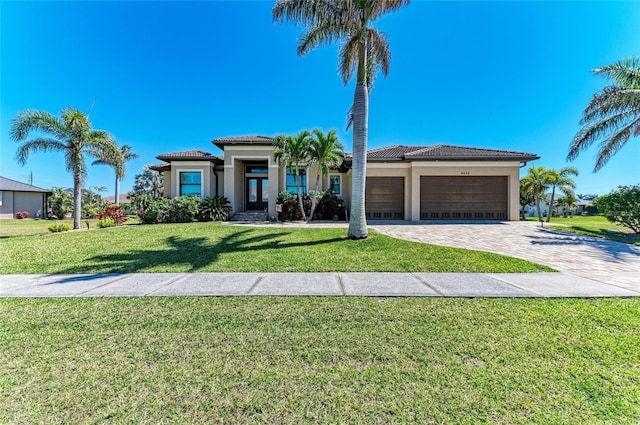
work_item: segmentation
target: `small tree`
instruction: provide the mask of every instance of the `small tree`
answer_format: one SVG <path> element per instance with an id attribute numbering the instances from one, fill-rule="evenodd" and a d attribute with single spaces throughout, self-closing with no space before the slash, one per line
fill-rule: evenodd
<path id="1" fill-rule="evenodd" d="M 559 170 L 550 169 L 546 171 L 546 180 L 548 185 L 551 186 L 551 194 L 548 203 L 548 209 L 547 222 L 550 222 L 551 216 L 551 211 L 554 203 L 556 188 L 559 188 L 565 195 L 570 193 L 573 194 L 573 190 L 576 186 L 575 182 L 568 176 L 572 175 L 577 176 L 579 171 L 574 167 L 565 167 Z"/>
<path id="2" fill-rule="evenodd" d="M 60 220 L 64 219 L 66 215 L 70 214 L 73 210 L 73 198 L 72 194 L 67 192 L 60 187 L 53 188 L 53 194 L 48 198 L 49 216 L 52 216 Z"/>
<path id="3" fill-rule="evenodd" d="M 617 223 L 632 230 L 637 234 L 640 234 L 640 183 L 632 186 L 621 186 L 616 190 L 608 194 L 598 197 L 595 203 L 598 210 L 609 222 Z"/>
<path id="4" fill-rule="evenodd" d="M 300 208 L 302 212 L 303 220 L 307 219 L 303 205 L 303 195 L 301 189 L 299 171 L 301 166 L 306 166 L 309 160 L 311 140 L 312 140 L 311 134 L 307 129 L 294 136 L 287 136 L 281 135 L 276 138 L 273 144 L 274 148 L 273 159 L 284 163 L 286 167 L 291 169 L 295 174 L 296 190 Z"/>

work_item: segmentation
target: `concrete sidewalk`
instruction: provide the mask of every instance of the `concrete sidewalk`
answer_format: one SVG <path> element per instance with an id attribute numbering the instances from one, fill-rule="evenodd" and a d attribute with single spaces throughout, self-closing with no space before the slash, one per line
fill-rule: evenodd
<path id="1" fill-rule="evenodd" d="M 380 273 L 154 273 L 71 275 L 0 275 L 0 297 L 58 297 L 149 296 L 255 296 L 259 295 L 276 296 L 381 296 L 482 297 L 619 297 L 640 296 L 640 291 L 564 273 Z"/>

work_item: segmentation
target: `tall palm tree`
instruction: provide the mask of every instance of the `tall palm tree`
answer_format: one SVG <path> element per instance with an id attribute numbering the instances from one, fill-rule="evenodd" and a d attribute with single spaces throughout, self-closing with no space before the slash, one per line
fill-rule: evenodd
<path id="1" fill-rule="evenodd" d="M 592 71 L 596 74 L 612 80 L 613 84 L 607 86 L 599 93 L 594 94 L 593 98 L 584 111 L 581 122 L 583 126 L 571 143 L 567 159 L 572 160 L 598 140 L 602 140 L 594 169 L 594 173 L 602 168 L 627 142 L 632 137 L 640 136 L 640 57 L 632 57 Z"/>
<path id="2" fill-rule="evenodd" d="M 365 213 L 365 192 L 367 137 L 368 129 L 368 73 L 367 58 L 371 56 L 386 77 L 390 63 L 390 55 L 389 44 L 385 34 L 370 26 L 375 20 L 410 3 L 408 0 L 278 0 L 272 10 L 274 22 L 281 23 L 286 21 L 306 25 L 306 32 L 299 38 L 298 55 L 304 55 L 316 47 L 338 41 L 343 41 L 339 54 L 339 71 L 346 85 L 356 70 L 356 83 L 353 106 L 353 148 L 351 213 L 349 223 L 348 237 L 356 239 L 366 238 L 368 234 Z"/>
<path id="3" fill-rule="evenodd" d="M 315 190 L 312 199 L 312 204 L 308 222 L 311 221 L 315 211 L 317 198 L 317 194 L 321 177 L 325 177 L 328 173 L 331 167 L 336 167 L 340 165 L 345 155 L 343 145 L 339 141 L 335 130 L 329 131 L 326 135 L 319 129 L 313 130 L 313 137 L 310 142 L 309 157 L 309 163 L 318 163 L 318 172 L 316 178 Z"/>
<path id="4" fill-rule="evenodd" d="M 88 152 L 98 158 L 91 165 L 108 165 L 113 167 L 115 171 L 115 204 L 119 205 L 120 182 L 126 173 L 126 162 L 139 157 L 139 155 L 132 152 L 132 148 L 128 145 L 123 145 L 118 150 L 115 156 L 109 156 L 108 153 L 103 150 L 97 150 L 93 149 Z"/>
<path id="5" fill-rule="evenodd" d="M 548 204 L 548 209 L 547 222 L 550 222 L 551 212 L 554 202 L 556 188 L 558 188 L 565 194 L 572 194 L 577 184 L 568 176 L 576 176 L 579 174 L 577 169 L 574 167 L 565 167 L 559 170 L 552 169 L 547 170 L 546 177 L 547 184 L 551 187 L 551 193 Z"/>
<path id="6" fill-rule="evenodd" d="M 309 158 L 309 151 L 312 139 L 311 134 L 307 129 L 294 136 L 277 136 L 274 142 L 274 148 L 273 158 L 277 161 L 283 162 L 287 168 L 291 169 L 295 173 L 296 191 L 303 220 L 307 220 L 303 205 L 303 197 L 300 185 L 300 178 L 299 171 L 301 166 L 305 166 L 308 162 Z"/>
<path id="7" fill-rule="evenodd" d="M 22 142 L 17 151 L 17 159 L 20 164 L 25 164 L 31 152 L 40 151 L 60 151 L 64 153 L 66 169 L 73 174 L 74 186 L 73 214 L 74 218 L 74 229 L 80 229 L 82 185 L 86 174 L 86 165 L 84 159 L 84 155 L 89 149 L 102 150 L 114 156 L 117 149 L 110 135 L 105 131 L 91 129 L 91 124 L 87 116 L 79 110 L 70 107 L 62 110 L 59 118 L 47 112 L 35 110 L 26 110 L 19 113 L 13 118 L 10 133 L 10 137 L 17 142 Z M 25 141 L 32 131 L 47 133 L 51 137 L 37 137 L 31 140 Z"/>
<path id="8" fill-rule="evenodd" d="M 541 166 L 542 167 L 532 167 L 528 170 L 528 174 L 521 179 L 521 190 L 523 195 L 532 197 L 536 206 L 539 221 L 542 221 L 542 215 L 540 203 L 542 198 L 544 198 L 549 186 L 548 179 L 547 180 L 548 171 L 546 168 Z M 548 214 L 550 214 L 549 210 Z"/>

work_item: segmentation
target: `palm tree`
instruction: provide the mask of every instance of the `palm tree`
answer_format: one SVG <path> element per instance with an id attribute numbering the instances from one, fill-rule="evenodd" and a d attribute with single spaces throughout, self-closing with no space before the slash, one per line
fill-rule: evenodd
<path id="1" fill-rule="evenodd" d="M 295 172 L 295 178 L 297 194 L 300 208 L 303 220 L 307 219 L 304 211 L 302 194 L 300 186 L 300 179 L 299 172 L 300 166 L 306 165 L 309 159 L 309 152 L 312 138 L 311 134 L 307 129 L 294 136 L 277 136 L 274 142 L 274 151 L 273 156 L 274 160 L 283 162 L 285 166 Z"/>
<path id="2" fill-rule="evenodd" d="M 149 166 L 143 166 L 143 173 L 135 175 L 133 192 L 137 195 L 150 195 L 152 199 L 157 199 L 163 196 L 164 190 L 164 178 L 163 174 L 157 171 L 150 169 Z"/>
<path id="3" fill-rule="evenodd" d="M 310 142 L 309 157 L 309 163 L 318 163 L 318 172 L 316 178 L 315 190 L 312 199 L 312 204 L 308 222 L 311 221 L 315 211 L 317 198 L 317 194 L 321 177 L 325 177 L 328 173 L 330 168 L 339 166 L 344 158 L 344 147 L 339 141 L 335 130 L 329 131 L 326 135 L 319 129 L 313 131 L 313 137 Z"/>
<path id="4" fill-rule="evenodd" d="M 576 186 L 575 182 L 568 176 L 576 176 L 579 174 L 577 169 L 574 167 L 565 167 L 559 170 L 553 169 L 547 170 L 546 177 L 547 184 L 551 187 L 551 193 L 548 204 L 548 209 L 547 222 L 550 222 L 551 216 L 551 211 L 554 201 L 556 188 L 558 188 L 565 194 L 569 193 L 573 194 L 573 190 Z"/>
<path id="5" fill-rule="evenodd" d="M 556 205 L 563 208 L 563 216 L 567 217 L 567 212 L 576 207 L 578 199 L 574 193 L 570 192 L 565 194 L 564 196 L 559 197 L 556 201 Z"/>
<path id="6" fill-rule="evenodd" d="M 548 170 L 544 167 L 531 167 L 528 174 L 521 179 L 521 190 L 524 196 L 531 196 L 534 200 L 536 207 L 539 221 L 542 221 L 542 214 L 540 204 L 542 198 L 544 198 L 549 186 L 547 178 Z M 549 210 L 548 214 L 550 214 Z"/>
<path id="7" fill-rule="evenodd" d="M 117 149 L 110 135 L 105 131 L 91 129 L 91 124 L 87 116 L 80 111 L 70 107 L 62 110 L 59 118 L 47 112 L 35 110 L 26 110 L 19 113 L 13 118 L 10 133 L 10 137 L 17 142 L 24 142 L 19 146 L 16 157 L 19 163 L 24 165 L 30 153 L 37 151 L 60 151 L 64 153 L 66 169 L 73 174 L 74 186 L 73 190 L 74 196 L 73 204 L 74 229 L 80 229 L 82 185 L 86 174 L 86 167 L 83 155 L 91 149 L 105 151 L 105 155 L 114 154 Z M 43 132 L 51 137 L 37 137 L 31 140 L 25 141 L 32 131 Z"/>
<path id="8" fill-rule="evenodd" d="M 355 239 L 366 238 L 368 234 L 365 213 L 366 151 L 367 152 L 369 76 L 370 72 L 366 59 L 370 56 L 386 76 L 389 70 L 390 60 L 389 44 L 385 34 L 370 26 L 375 20 L 410 3 L 408 0 L 278 0 L 272 10 L 273 20 L 278 23 L 288 21 L 298 24 L 306 25 L 306 31 L 300 38 L 297 54 L 302 55 L 319 46 L 328 44 L 339 40 L 343 42 L 339 55 L 339 71 L 346 86 L 355 69 L 356 73 L 356 83 L 353 106 L 353 148 L 351 213 L 349 224 L 348 236 Z"/>
<path id="9" fill-rule="evenodd" d="M 99 150 L 91 150 L 88 152 L 99 158 L 91 164 L 94 165 L 108 165 L 113 167 L 115 171 L 115 204 L 119 205 L 120 182 L 126 173 L 126 162 L 139 157 L 140 156 L 132 152 L 132 148 L 128 145 L 124 145 L 118 149 L 116 156 L 108 156 L 105 151 Z"/>
<path id="10" fill-rule="evenodd" d="M 572 160 L 598 140 L 602 140 L 594 169 L 594 173 L 602 168 L 612 156 L 620 150 L 632 136 L 640 136 L 640 57 L 626 59 L 592 71 L 596 74 L 612 80 L 613 84 L 607 86 L 599 93 L 594 94 L 593 98 L 584 111 L 581 121 L 583 127 L 575 137 L 571 144 L 567 159 Z"/>

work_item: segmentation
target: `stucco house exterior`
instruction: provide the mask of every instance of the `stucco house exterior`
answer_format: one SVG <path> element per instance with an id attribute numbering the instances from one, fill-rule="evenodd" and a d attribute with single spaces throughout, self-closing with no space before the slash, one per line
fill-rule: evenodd
<path id="1" fill-rule="evenodd" d="M 15 218 L 16 212 L 28 212 L 30 218 L 46 218 L 46 206 L 48 196 L 52 193 L 50 190 L 44 189 L 38 187 L 0 176 L 0 219 L 8 219 Z"/>
<path id="2" fill-rule="evenodd" d="M 540 158 L 531 153 L 443 145 L 427 146 L 412 146 L 394 145 L 368 151 L 367 155 L 366 212 L 368 219 L 401 220 L 519 220 L 519 171 L 527 162 Z M 265 211 L 270 218 L 276 216 L 276 198 L 279 192 L 287 190 L 296 193 L 293 171 L 273 160 L 273 138 L 264 135 L 216 138 L 211 142 L 224 153 L 218 156 L 202 150 L 193 150 L 162 154 L 156 157 L 163 162 L 149 167 L 164 174 L 165 197 L 194 194 L 201 196 L 224 196 L 229 199 L 234 213 L 249 211 Z M 348 208 L 351 200 L 351 156 L 347 155 L 343 164 L 329 173 L 322 181 L 322 190 L 332 189 Z M 303 176 L 302 187 L 303 192 L 314 189 L 318 168 L 316 164 L 300 164 L 299 169 Z"/>

